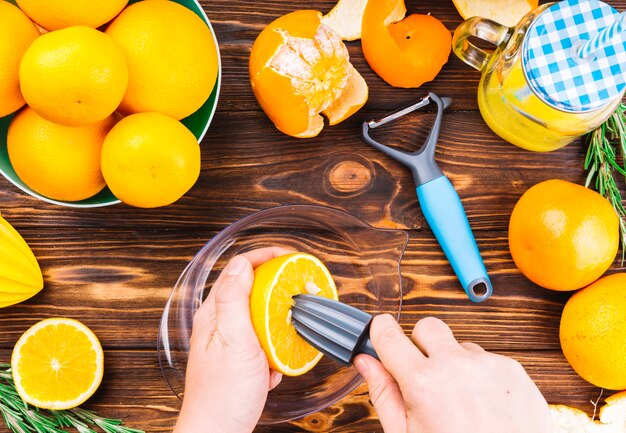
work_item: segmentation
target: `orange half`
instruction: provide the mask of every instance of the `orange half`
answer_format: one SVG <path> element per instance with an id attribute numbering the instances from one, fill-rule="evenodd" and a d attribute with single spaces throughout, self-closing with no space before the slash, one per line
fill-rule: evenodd
<path id="1" fill-rule="evenodd" d="M 37 407 L 54 410 L 70 409 L 83 403 L 96 391 L 103 377 L 103 351 L 98 339 L 90 329 L 80 322 L 66 318 L 50 318 L 39 322 L 25 332 L 17 342 L 12 353 L 11 366 L 16 389 L 21 398 L 26 402 Z"/>
<path id="2" fill-rule="evenodd" d="M 309 254 L 301 253 L 294 253 L 274 258 L 255 269 L 255 279 L 250 298 L 252 322 L 272 369 L 289 376 L 301 375 L 312 369 L 322 357 L 322 353 L 310 345 L 298 335 L 291 322 L 291 308 L 293 304 L 293 296 L 303 293 L 309 293 L 337 300 L 338 296 L 335 284 L 330 273 L 319 259 Z"/>

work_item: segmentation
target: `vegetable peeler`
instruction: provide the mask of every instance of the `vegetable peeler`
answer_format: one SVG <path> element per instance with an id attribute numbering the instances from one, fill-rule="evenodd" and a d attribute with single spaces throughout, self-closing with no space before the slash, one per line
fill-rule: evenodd
<path id="1" fill-rule="evenodd" d="M 315 295 L 300 294 L 293 297 L 294 303 L 291 309 L 291 320 L 298 334 L 311 345 L 340 364 L 347 366 L 351 364 L 353 357 L 362 352 L 379 359 L 372 345 L 369 335 L 369 328 L 373 316 L 358 309 L 338 301 Z"/>
<path id="2" fill-rule="evenodd" d="M 459 197 L 449 180 L 443 173 L 435 161 L 435 149 L 439 134 L 444 109 L 452 103 L 451 98 L 441 98 L 433 93 L 430 94 L 414 104 L 393 113 L 381 119 L 364 122 L 362 128 L 363 139 L 370 145 L 410 168 L 416 183 L 418 200 L 423 213 L 467 295 L 473 302 L 480 302 L 490 297 L 492 293 L 492 286 Z M 370 137 L 369 131 L 381 126 L 428 105 L 432 100 L 437 104 L 437 114 L 435 122 L 424 145 L 417 151 L 409 153 L 383 145 Z"/>

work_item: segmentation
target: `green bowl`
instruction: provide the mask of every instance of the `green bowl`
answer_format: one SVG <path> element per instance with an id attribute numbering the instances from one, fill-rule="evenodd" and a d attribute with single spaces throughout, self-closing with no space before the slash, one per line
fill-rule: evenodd
<path id="1" fill-rule="evenodd" d="M 40 195 L 28 187 L 18 176 L 13 168 L 8 155 L 7 146 L 7 134 L 9 124 L 14 114 L 0 118 L 0 173 L 13 184 L 30 195 L 46 202 L 69 207 L 82 208 L 101 207 L 121 203 L 107 187 L 94 196 L 80 201 L 59 201 Z M 204 20 L 212 34 L 217 48 L 218 60 L 218 70 L 217 81 L 211 94 L 205 103 L 194 113 L 180 121 L 195 135 L 200 143 L 210 124 L 217 106 L 222 74 L 220 53 L 215 33 L 206 14 L 197 0 L 172 0 L 193 11 Z M 141 0 L 130 0 L 130 4 Z"/>

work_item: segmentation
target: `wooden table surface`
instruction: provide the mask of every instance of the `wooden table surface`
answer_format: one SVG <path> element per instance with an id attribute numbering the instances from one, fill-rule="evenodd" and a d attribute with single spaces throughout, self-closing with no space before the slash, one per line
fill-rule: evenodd
<path id="1" fill-rule="evenodd" d="M 29 242 L 43 270 L 46 288 L 31 300 L 0 311 L 0 362 L 8 362 L 15 341 L 32 324 L 47 317 L 64 316 L 83 320 L 99 337 L 105 350 L 105 378 L 97 394 L 84 405 L 105 416 L 123 418 L 128 425 L 150 432 L 171 431 L 181 405 L 161 375 L 156 354 L 157 328 L 163 307 L 178 276 L 195 253 L 222 228 L 253 212 L 284 204 L 320 204 L 344 210 L 375 226 L 407 230 L 411 239 L 401 264 L 405 299 L 400 323 L 408 333 L 418 319 L 432 314 L 445 320 L 460 340 L 473 341 L 492 351 L 512 356 L 523 364 L 550 403 L 568 404 L 593 414 L 591 400 L 596 400 L 601 391 L 575 375 L 560 351 L 558 332 L 561 311 L 570 294 L 543 290 L 518 272 L 508 251 L 507 230 L 510 213 L 521 194 L 537 182 L 555 177 L 583 184 L 584 145 L 581 141 L 549 154 L 532 153 L 504 142 L 488 129 L 477 110 L 476 95 L 479 74 L 452 55 L 437 79 L 417 89 L 392 88 L 375 75 L 364 60 L 359 42 L 347 43 L 352 61 L 370 86 L 369 101 L 361 111 L 338 126 L 326 127 L 318 137 L 304 140 L 291 138 L 277 131 L 256 102 L 248 80 L 248 59 L 252 43 L 263 27 L 279 16 L 303 7 L 328 12 L 334 0 L 318 0 L 296 4 L 288 0 L 206 0 L 201 2 L 217 33 L 223 68 L 222 87 L 216 114 L 202 145 L 202 172 L 196 185 L 179 202 L 164 208 L 145 210 L 119 205 L 96 209 L 74 209 L 47 204 L 22 193 L 5 179 L 0 179 L 0 212 Z M 467 299 L 426 223 L 417 202 L 411 174 L 394 161 L 366 146 L 360 137 L 360 123 L 423 97 L 428 90 L 454 99 L 444 118 L 436 159 L 460 195 L 495 290 L 492 298 L 478 305 Z M 258 428 L 258 432 L 365 432 L 382 431 L 363 385 L 343 400 L 323 411 L 289 423 Z M 431 111 L 410 116 L 383 134 L 381 140 L 410 148 L 420 146 L 427 132 L 424 128 L 434 117 Z M 462 21 L 450 0 L 407 1 L 410 13 L 432 13 L 452 31 Z M 626 0 L 609 1 L 620 10 L 626 9 Z M 620 268 L 617 260 L 611 270 Z"/>

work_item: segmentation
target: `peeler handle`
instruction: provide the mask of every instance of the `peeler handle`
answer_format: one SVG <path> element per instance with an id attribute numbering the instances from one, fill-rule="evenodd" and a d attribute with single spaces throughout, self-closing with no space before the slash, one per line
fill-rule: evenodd
<path id="1" fill-rule="evenodd" d="M 480 302 L 490 297 L 492 293 L 492 286 L 480 254 L 459 196 L 446 176 L 444 175 L 421 185 L 417 189 L 418 199 L 423 213 L 429 225 L 432 230 L 469 298 L 475 302 Z"/>

